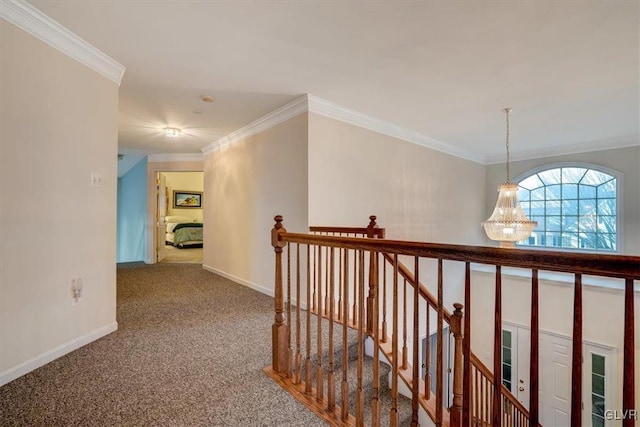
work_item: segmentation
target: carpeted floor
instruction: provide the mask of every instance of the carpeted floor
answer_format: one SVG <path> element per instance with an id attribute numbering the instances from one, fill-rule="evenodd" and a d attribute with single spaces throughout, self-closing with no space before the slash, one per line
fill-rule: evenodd
<path id="1" fill-rule="evenodd" d="M 272 298 L 205 271 L 197 264 L 156 264 L 152 265 L 123 265 L 118 268 L 118 301 L 117 316 L 119 330 L 24 376 L 0 388 L 0 426 L 320 426 L 325 424 L 262 373 L 262 368 L 270 364 L 271 350 Z"/>
<path id="2" fill-rule="evenodd" d="M 191 263 L 202 264 L 203 258 L 203 248 L 188 247 L 186 248 L 178 248 L 168 245 L 165 247 L 166 251 L 166 257 L 160 263 Z"/>

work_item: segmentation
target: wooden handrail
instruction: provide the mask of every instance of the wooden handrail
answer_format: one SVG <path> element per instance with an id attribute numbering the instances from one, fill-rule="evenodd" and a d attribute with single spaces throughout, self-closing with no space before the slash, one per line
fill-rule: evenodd
<path id="1" fill-rule="evenodd" d="M 329 233 L 341 235 L 343 234 L 350 235 L 348 234 L 362 235 L 371 238 L 379 238 L 381 239 L 385 237 L 385 229 L 377 227 L 376 221 L 377 217 L 374 215 L 370 215 L 370 224 L 366 227 L 346 227 L 324 226 L 310 226 L 308 230 L 312 233 Z"/>
<path id="2" fill-rule="evenodd" d="M 603 254 L 573 253 L 527 249 L 517 249 L 430 243 L 381 239 L 371 239 L 283 232 L 278 234 L 280 241 L 285 242 L 343 248 L 447 260 L 541 270 L 627 279 L 640 280 L 640 257 Z"/>
<path id="3" fill-rule="evenodd" d="M 439 308 L 438 307 L 437 300 L 435 296 L 420 282 L 418 286 L 419 293 L 421 297 L 428 301 L 429 305 L 435 309 Z M 409 270 L 402 262 L 398 262 L 398 270 L 402 277 L 406 279 L 411 286 L 415 286 L 415 279 L 413 275 Z M 447 323 L 451 323 L 451 318 L 454 314 L 444 307 L 443 312 L 444 319 Z M 388 253 L 383 253 L 384 258 L 390 263 L 393 264 L 393 259 Z"/>
<path id="4" fill-rule="evenodd" d="M 493 384 L 493 374 L 487 366 L 473 353 L 471 353 L 471 362 L 474 367 L 487 379 L 490 384 Z M 515 397 L 507 387 L 503 384 L 501 384 L 501 389 L 502 395 L 508 399 L 510 403 L 514 406 L 528 418 L 529 416 L 529 412 Z"/>

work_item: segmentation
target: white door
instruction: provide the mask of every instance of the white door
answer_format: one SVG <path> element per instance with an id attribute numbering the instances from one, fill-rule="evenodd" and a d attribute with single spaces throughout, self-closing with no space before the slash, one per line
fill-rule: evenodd
<path id="1" fill-rule="evenodd" d="M 569 339 L 541 333 L 539 350 L 540 354 L 539 370 L 540 368 L 540 418 L 541 424 L 548 426 L 552 425 L 557 427 L 570 426 L 571 402 L 572 343 Z"/>
<path id="2" fill-rule="evenodd" d="M 519 327 L 513 325 L 505 324 L 503 327 L 502 344 L 503 366 L 503 383 L 512 393 L 524 407 L 528 409 L 529 405 L 529 380 L 530 358 L 529 354 L 530 342 L 530 332 L 528 329 Z"/>
<path id="3" fill-rule="evenodd" d="M 166 239 L 165 232 L 165 219 L 167 212 L 167 197 L 166 176 L 159 172 L 158 171 L 156 180 L 157 200 L 156 225 L 156 242 L 157 262 L 162 261 L 166 256 L 166 247 L 165 243 Z"/>
<path id="4" fill-rule="evenodd" d="M 543 426 L 570 427 L 571 400 L 572 339 L 540 331 L 539 336 L 539 397 L 540 421 Z M 584 407 L 582 417 L 584 426 L 604 426 L 610 423 L 604 412 L 605 408 L 615 407 L 614 399 L 615 391 L 615 349 L 585 343 L 582 348 L 585 361 L 583 365 L 583 397 Z M 529 408 L 530 330 L 516 325 L 503 324 L 503 381 L 525 408 Z"/>

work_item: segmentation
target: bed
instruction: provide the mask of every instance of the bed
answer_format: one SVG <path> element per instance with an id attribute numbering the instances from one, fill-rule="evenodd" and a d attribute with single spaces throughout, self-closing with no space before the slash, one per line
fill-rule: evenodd
<path id="1" fill-rule="evenodd" d="M 202 223 L 187 217 L 175 216 L 165 216 L 166 230 L 166 235 L 165 240 L 167 245 L 171 245 L 178 248 L 195 247 L 202 247 L 203 243 L 203 225 Z"/>

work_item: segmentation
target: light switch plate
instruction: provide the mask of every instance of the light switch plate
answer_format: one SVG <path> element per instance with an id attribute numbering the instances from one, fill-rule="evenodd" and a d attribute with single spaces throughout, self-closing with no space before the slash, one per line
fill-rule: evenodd
<path id="1" fill-rule="evenodd" d="M 93 172 L 95 173 L 91 173 L 91 186 L 94 187 L 99 187 L 103 185 L 103 180 L 102 176 L 98 173 L 97 173 Z"/>

